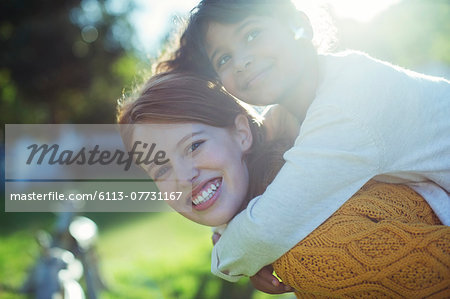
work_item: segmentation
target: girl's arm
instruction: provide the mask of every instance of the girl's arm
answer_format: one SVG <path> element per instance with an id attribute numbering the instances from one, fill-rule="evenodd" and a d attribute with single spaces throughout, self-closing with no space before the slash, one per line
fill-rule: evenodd
<path id="1" fill-rule="evenodd" d="M 360 121 L 343 113 L 336 107 L 324 106 L 309 112 L 294 146 L 283 155 L 286 162 L 274 180 L 262 195 L 252 200 L 244 211 L 234 217 L 213 250 L 211 267 L 213 274 L 230 281 L 237 281 L 242 275 L 253 276 L 263 267 L 272 263 L 293 247 L 321 224 L 370 179 L 381 171 L 380 166 L 381 154 L 380 143 Z"/>

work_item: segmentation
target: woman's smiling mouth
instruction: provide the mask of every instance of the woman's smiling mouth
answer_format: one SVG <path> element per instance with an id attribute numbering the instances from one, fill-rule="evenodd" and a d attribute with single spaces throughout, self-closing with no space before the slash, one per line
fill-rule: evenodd
<path id="1" fill-rule="evenodd" d="M 221 178 L 217 178 L 207 182 L 200 190 L 195 192 L 192 196 L 193 209 L 201 211 L 209 208 L 218 198 L 221 190 L 222 180 Z"/>

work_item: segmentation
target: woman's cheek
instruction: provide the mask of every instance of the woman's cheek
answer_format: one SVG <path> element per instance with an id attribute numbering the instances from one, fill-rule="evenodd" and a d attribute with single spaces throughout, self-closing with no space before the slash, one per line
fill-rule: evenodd
<path id="1" fill-rule="evenodd" d="M 166 181 L 162 182 L 156 183 L 156 185 L 158 188 L 160 192 L 176 192 L 177 190 L 176 183 L 171 179 L 167 179 Z"/>

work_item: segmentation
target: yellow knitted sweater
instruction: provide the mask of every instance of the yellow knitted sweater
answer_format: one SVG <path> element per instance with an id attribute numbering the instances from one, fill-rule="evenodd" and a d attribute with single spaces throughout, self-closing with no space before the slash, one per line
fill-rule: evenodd
<path id="1" fill-rule="evenodd" d="M 284 283 L 293 287 L 298 298 L 433 298 L 450 298 L 450 227 L 443 226 L 423 198 L 406 186 L 380 183 L 371 181 L 350 199 L 324 223 L 273 264 L 275 271 Z"/>

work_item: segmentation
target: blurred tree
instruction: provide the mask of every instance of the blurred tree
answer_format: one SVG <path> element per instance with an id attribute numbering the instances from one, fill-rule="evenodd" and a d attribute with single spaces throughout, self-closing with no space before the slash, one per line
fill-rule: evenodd
<path id="1" fill-rule="evenodd" d="M 127 54 L 128 46 L 127 41 L 133 33 L 132 28 L 127 20 L 127 14 L 131 9 L 131 4 L 127 2 L 128 7 L 120 12 L 111 8 L 111 1 L 103 0 L 47 0 L 43 1 L 23 0 L 7 0 L 0 2 L 0 106 L 2 123 L 114 123 L 115 100 L 120 96 L 122 87 L 128 84 L 136 70 L 136 59 L 133 54 Z"/>
<path id="2" fill-rule="evenodd" d="M 349 20 L 337 20 L 341 48 L 348 48 L 366 51 L 370 54 L 381 59 L 409 68 L 420 70 L 432 63 L 437 63 L 448 68 L 450 64 L 450 2 L 446 0 L 403 0 L 379 15 L 369 23 L 362 24 Z"/>

